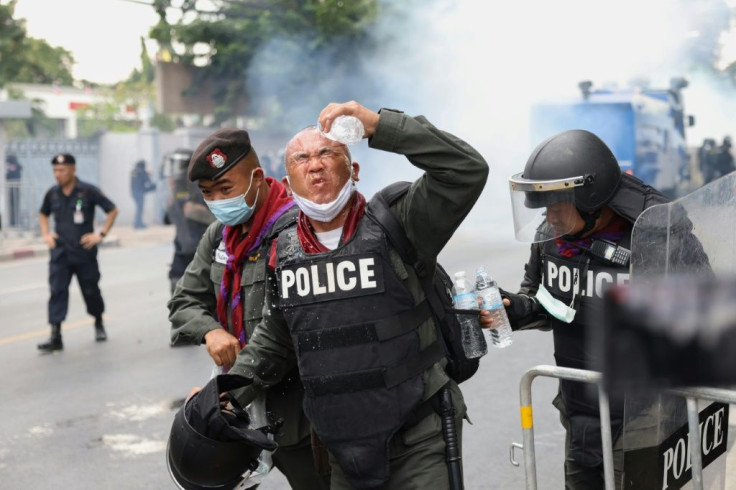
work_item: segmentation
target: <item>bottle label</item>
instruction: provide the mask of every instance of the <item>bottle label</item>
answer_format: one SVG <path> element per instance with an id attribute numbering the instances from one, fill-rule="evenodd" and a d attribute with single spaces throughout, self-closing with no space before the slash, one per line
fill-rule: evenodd
<path id="1" fill-rule="evenodd" d="M 502 299 L 500 293 L 497 288 L 487 288 L 479 291 L 479 296 L 482 301 L 482 308 L 486 310 L 494 310 L 503 307 Z"/>
<path id="2" fill-rule="evenodd" d="M 476 296 L 471 292 L 467 292 L 454 296 L 454 303 L 456 308 L 461 309 L 477 309 L 478 305 L 476 300 Z"/>

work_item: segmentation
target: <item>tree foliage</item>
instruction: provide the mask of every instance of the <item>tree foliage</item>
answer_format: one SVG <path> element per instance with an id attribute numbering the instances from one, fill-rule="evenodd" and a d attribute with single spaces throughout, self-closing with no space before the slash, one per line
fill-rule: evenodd
<path id="1" fill-rule="evenodd" d="M 15 10 L 16 0 L 11 0 L 6 4 L 0 4 L 0 87 L 4 87 L 8 82 L 49 84 L 54 83 L 65 85 L 71 85 L 73 80 L 71 70 L 74 60 L 70 52 L 60 47 L 51 46 L 43 40 L 28 37 L 26 32 L 25 23 L 22 19 L 15 18 Z"/>
<path id="2" fill-rule="evenodd" d="M 276 82 L 268 71 L 279 72 L 278 82 L 281 94 L 302 93 L 302 105 L 309 105 L 309 99 L 318 99 L 324 96 L 326 71 L 325 65 L 313 62 L 320 59 L 329 64 L 331 73 L 351 72 L 357 68 L 357 59 L 353 50 L 359 44 L 364 52 L 371 48 L 368 33 L 378 13 L 378 0 L 240 0 L 213 0 L 209 3 L 216 8 L 210 11 L 198 10 L 197 1 L 155 0 L 154 5 L 160 17 L 160 23 L 152 29 L 150 34 L 175 62 L 205 67 L 190 89 L 190 94 L 195 94 L 204 81 L 215 82 L 216 124 L 247 112 L 250 117 L 263 117 L 277 126 L 288 117 L 288 107 L 278 105 L 277 98 L 255 100 L 249 82 L 264 83 Z M 292 55 L 296 63 L 254 66 L 255 57 L 268 52 L 269 46 Z M 170 23 L 167 16 L 174 6 L 181 15 L 177 23 Z M 245 95 L 251 99 L 245 108 L 240 103 Z"/>

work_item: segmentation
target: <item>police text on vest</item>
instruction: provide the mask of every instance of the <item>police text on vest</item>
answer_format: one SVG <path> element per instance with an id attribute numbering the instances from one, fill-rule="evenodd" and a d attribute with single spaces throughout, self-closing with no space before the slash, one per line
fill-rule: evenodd
<path id="1" fill-rule="evenodd" d="M 376 289 L 378 285 L 376 279 L 376 261 L 372 256 L 365 258 L 346 258 L 323 262 L 307 264 L 296 267 L 281 270 L 280 276 L 281 298 L 288 299 L 293 294 L 303 297 L 312 296 L 318 296 L 338 292 L 351 292 L 357 290 L 364 291 Z"/>

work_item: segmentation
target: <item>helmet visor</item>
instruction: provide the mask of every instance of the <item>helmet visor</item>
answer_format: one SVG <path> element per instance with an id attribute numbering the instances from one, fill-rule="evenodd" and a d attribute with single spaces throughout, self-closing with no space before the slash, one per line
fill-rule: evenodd
<path id="1" fill-rule="evenodd" d="M 186 178 L 188 166 L 191 156 L 191 154 L 175 152 L 168 155 L 165 160 L 164 169 L 164 176 L 176 178 L 174 179 Z"/>
<path id="2" fill-rule="evenodd" d="M 575 205 L 575 199 L 574 188 L 583 184 L 583 177 L 576 177 L 568 179 L 544 181 L 534 181 L 522 178 L 522 174 L 515 174 L 509 180 L 515 235 L 518 241 L 528 243 L 542 242 L 560 237 L 571 233 L 578 222 L 579 214 Z"/>

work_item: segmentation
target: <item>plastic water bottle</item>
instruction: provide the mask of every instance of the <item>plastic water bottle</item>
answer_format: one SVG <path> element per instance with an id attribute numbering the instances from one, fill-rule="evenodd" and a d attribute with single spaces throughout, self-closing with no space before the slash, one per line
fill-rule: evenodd
<path id="1" fill-rule="evenodd" d="M 335 141 L 337 141 L 346 145 L 351 145 L 357 143 L 364 137 L 365 131 L 364 124 L 356 117 L 352 116 L 340 115 L 333 121 L 329 132 L 321 132 L 327 137 Z"/>
<path id="2" fill-rule="evenodd" d="M 491 342 L 494 347 L 503 348 L 512 344 L 512 330 L 502 300 L 501 294 L 496 282 L 488 274 L 485 268 L 481 266 L 476 271 L 476 285 L 477 297 L 482 300 L 481 308 L 490 311 L 493 319 L 493 325 L 495 328 L 487 329 L 483 329 L 490 338 Z"/>
<path id="3" fill-rule="evenodd" d="M 481 357 L 487 353 L 487 344 L 478 320 L 478 315 L 462 314 L 458 314 L 458 318 L 461 326 L 461 339 L 465 355 L 469 359 Z M 459 271 L 454 274 L 454 278 L 455 294 L 453 298 L 454 307 L 457 309 L 470 310 L 478 310 L 478 305 L 476 293 L 471 283 L 467 281 L 465 271 Z"/>
<path id="4" fill-rule="evenodd" d="M 258 467 L 245 477 L 235 488 L 238 490 L 247 488 L 251 488 L 261 483 L 269 473 L 273 465 L 272 451 L 262 450 L 258 459 Z M 250 419 L 250 428 L 257 429 L 268 425 L 268 420 L 266 415 L 265 400 L 265 395 L 260 395 L 245 407 Z M 273 434 L 268 434 L 269 438 L 273 439 Z"/>

